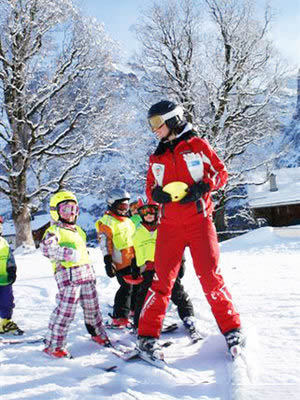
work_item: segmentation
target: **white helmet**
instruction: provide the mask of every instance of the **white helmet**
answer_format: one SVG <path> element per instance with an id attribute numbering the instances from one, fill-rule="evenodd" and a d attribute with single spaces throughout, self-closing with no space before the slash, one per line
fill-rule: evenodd
<path id="1" fill-rule="evenodd" d="M 112 189 L 107 196 L 107 198 L 106 200 L 109 207 L 113 206 L 113 205 L 116 201 L 125 200 L 130 200 L 130 196 L 128 192 L 126 190 L 118 188 L 114 188 L 116 189 Z"/>

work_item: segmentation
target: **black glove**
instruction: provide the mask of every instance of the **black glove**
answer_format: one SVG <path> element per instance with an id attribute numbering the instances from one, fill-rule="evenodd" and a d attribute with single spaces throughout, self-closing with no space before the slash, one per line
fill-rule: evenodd
<path id="1" fill-rule="evenodd" d="M 11 285 L 12 284 L 16 281 L 16 268 L 10 267 L 8 269 L 7 267 L 8 281 Z"/>
<path id="2" fill-rule="evenodd" d="M 140 269 L 136 264 L 136 259 L 134 258 L 131 263 L 131 274 L 133 279 L 137 279 L 140 275 Z"/>
<path id="3" fill-rule="evenodd" d="M 210 187 L 208 183 L 203 183 L 205 182 L 201 181 L 197 183 L 196 183 L 189 187 L 187 194 L 181 201 L 180 199 L 180 203 L 183 204 L 190 202 L 194 202 L 198 200 L 202 195 L 210 190 Z"/>
<path id="4" fill-rule="evenodd" d="M 152 191 L 152 197 L 155 202 L 160 203 L 168 203 L 172 201 L 171 195 L 168 193 L 163 191 L 162 187 L 160 186 L 156 186 Z"/>
<path id="5" fill-rule="evenodd" d="M 104 258 L 105 267 L 106 273 L 108 277 L 113 278 L 115 276 L 116 272 L 115 268 L 112 262 L 112 256 L 110 255 L 105 255 Z"/>

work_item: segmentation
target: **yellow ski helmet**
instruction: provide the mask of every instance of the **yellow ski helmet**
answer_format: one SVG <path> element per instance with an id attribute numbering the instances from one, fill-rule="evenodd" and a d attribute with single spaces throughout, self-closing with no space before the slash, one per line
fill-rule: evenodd
<path id="1" fill-rule="evenodd" d="M 78 206 L 78 202 L 76 196 L 70 191 L 61 191 L 56 193 L 51 197 L 50 202 L 50 214 L 52 218 L 55 222 L 59 220 L 59 215 L 57 211 L 57 207 L 59 203 L 70 200 L 75 202 Z"/>
<path id="2" fill-rule="evenodd" d="M 172 202 L 178 202 L 186 196 L 187 192 L 188 186 L 186 183 L 178 181 L 175 181 L 168 184 L 163 187 L 163 191 L 164 191 L 170 194 L 172 199 Z"/>

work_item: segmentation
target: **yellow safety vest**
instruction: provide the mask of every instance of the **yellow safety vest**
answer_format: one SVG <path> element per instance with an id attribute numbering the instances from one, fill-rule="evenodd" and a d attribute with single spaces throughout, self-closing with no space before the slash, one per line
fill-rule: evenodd
<path id="1" fill-rule="evenodd" d="M 100 220 L 96 222 L 96 228 L 99 221 L 105 225 L 110 227 L 112 231 L 113 236 L 112 238 L 114 246 L 117 250 L 125 249 L 133 246 L 132 237 L 135 231 L 135 226 L 133 222 L 128 217 L 122 221 L 120 221 L 109 214 L 105 214 Z"/>
<path id="2" fill-rule="evenodd" d="M 130 217 L 130 218 L 133 223 L 134 223 L 135 227 L 136 227 L 141 223 L 142 219 L 139 214 L 136 214 Z"/>
<path id="3" fill-rule="evenodd" d="M 5 286 L 9 284 L 7 272 L 7 264 L 9 257 L 9 252 L 10 252 L 8 243 L 7 242 L 3 237 L 0 237 L 0 286 Z"/>
<path id="4" fill-rule="evenodd" d="M 48 228 L 45 232 L 44 236 L 49 232 L 54 234 L 58 238 L 58 242 L 59 246 L 64 247 L 75 249 L 79 252 L 80 256 L 79 261 L 75 262 L 59 261 L 60 264 L 66 268 L 70 268 L 76 266 L 78 266 L 90 263 L 90 260 L 86 244 L 86 234 L 79 226 L 75 225 L 76 231 L 64 228 L 54 224 Z M 57 261 L 53 261 L 52 264 L 55 272 L 56 268 Z"/>
<path id="5" fill-rule="evenodd" d="M 142 225 L 142 224 L 138 225 L 135 233 L 133 237 L 133 242 L 136 258 L 137 266 L 142 266 L 148 261 L 154 261 L 155 248 L 157 236 L 157 229 L 151 232 L 147 229 Z"/>

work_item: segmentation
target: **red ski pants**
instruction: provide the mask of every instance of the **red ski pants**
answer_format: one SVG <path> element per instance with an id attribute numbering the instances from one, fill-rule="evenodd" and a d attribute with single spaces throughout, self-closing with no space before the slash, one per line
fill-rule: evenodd
<path id="1" fill-rule="evenodd" d="M 172 288 L 177 276 L 185 247 L 189 246 L 193 262 L 195 271 L 217 323 L 222 333 L 225 333 L 233 329 L 240 327 L 240 321 L 239 314 L 235 311 L 230 294 L 225 286 L 223 278 L 218 269 L 219 251 L 218 241 L 215 227 L 210 217 L 204 217 L 202 213 L 190 220 L 183 222 L 181 216 L 178 217 L 179 222 L 175 225 L 164 220 L 159 226 L 156 245 L 155 260 L 155 267 L 156 273 L 154 277 L 152 285 L 147 294 L 140 317 L 138 333 L 141 336 L 159 337 L 163 321 L 170 298 Z"/>

